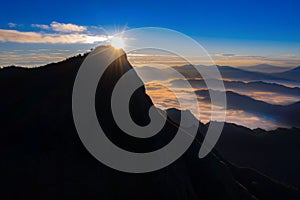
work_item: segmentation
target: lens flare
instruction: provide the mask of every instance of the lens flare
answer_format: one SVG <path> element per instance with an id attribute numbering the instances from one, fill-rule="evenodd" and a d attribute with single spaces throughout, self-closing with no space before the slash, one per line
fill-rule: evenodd
<path id="1" fill-rule="evenodd" d="M 114 48 L 119 49 L 123 48 L 125 47 L 125 43 L 123 38 L 119 37 L 112 37 L 111 40 L 111 44 Z"/>

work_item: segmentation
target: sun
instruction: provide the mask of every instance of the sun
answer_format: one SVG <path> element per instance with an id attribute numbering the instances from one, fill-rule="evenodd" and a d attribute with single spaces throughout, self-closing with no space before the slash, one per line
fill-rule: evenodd
<path id="1" fill-rule="evenodd" d="M 114 48 L 119 49 L 124 48 L 125 46 L 124 38 L 118 37 L 112 37 L 111 40 L 111 44 Z"/>

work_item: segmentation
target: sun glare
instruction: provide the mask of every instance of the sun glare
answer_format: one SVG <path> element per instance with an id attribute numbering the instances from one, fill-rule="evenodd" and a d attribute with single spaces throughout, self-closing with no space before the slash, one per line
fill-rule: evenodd
<path id="1" fill-rule="evenodd" d="M 123 38 L 119 37 L 112 37 L 111 40 L 111 45 L 117 49 L 120 49 L 125 47 L 125 43 Z"/>

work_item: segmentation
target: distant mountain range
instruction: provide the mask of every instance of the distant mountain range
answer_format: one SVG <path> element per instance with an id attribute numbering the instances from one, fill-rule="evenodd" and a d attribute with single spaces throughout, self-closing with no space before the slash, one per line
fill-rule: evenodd
<path id="1" fill-rule="evenodd" d="M 253 91 L 270 92 L 278 93 L 280 94 L 292 96 L 299 96 L 299 101 L 300 99 L 300 88 L 298 87 L 289 87 L 275 83 L 271 83 L 260 81 L 247 82 L 239 81 L 226 81 L 225 79 L 224 84 L 225 88 L 228 90 L 250 91 L 255 92 Z M 189 83 L 195 88 L 207 88 L 207 87 L 204 80 L 194 79 L 188 79 Z M 170 81 L 174 87 L 184 87 L 185 85 L 183 84 L 184 80 L 180 79 L 175 79 L 177 80 L 172 80 Z"/>
<path id="2" fill-rule="evenodd" d="M 254 133 L 268 135 L 274 133 L 261 130 L 251 130 L 244 127 L 225 124 L 225 133 L 217 147 L 220 151 L 214 149 L 208 156 L 203 159 L 198 158 L 199 149 L 204 137 L 206 126 L 200 123 L 196 139 L 184 155 L 172 164 L 165 168 L 154 172 L 142 174 L 131 174 L 117 171 L 110 168 L 97 161 L 85 148 L 79 138 L 74 125 L 72 113 L 72 94 L 74 81 L 79 67 L 87 55 L 70 58 L 60 62 L 33 69 L 28 69 L 13 67 L 5 68 L 0 70 L 0 89 L 1 93 L 0 104 L 1 111 L 0 120 L 0 156 L 0 173 L 1 198 L 6 199 L 99 199 L 157 199 L 191 200 L 206 199 L 222 199 L 226 200 L 255 199 L 300 199 L 300 194 L 298 190 L 287 185 L 292 183 L 297 186 L 296 177 L 300 177 L 299 171 L 294 169 L 300 162 L 298 151 L 299 137 L 295 136 L 300 134 L 299 129 L 278 129 L 278 136 L 291 131 L 295 137 L 280 137 L 275 140 L 260 140 L 259 136 L 251 138 L 249 144 L 249 151 L 245 152 L 237 146 L 227 146 L 246 143 L 245 138 L 250 138 L 249 133 Z M 135 138 L 125 133 L 116 125 L 111 112 L 111 94 L 116 83 L 122 75 L 132 68 L 125 54 L 114 61 L 105 72 L 99 82 L 95 98 L 96 103 L 95 108 L 99 122 L 109 139 L 119 147 L 134 152 L 148 152 L 160 148 L 171 141 L 178 130 L 178 123 L 175 119 L 180 119 L 181 112 L 177 110 L 167 111 L 174 117 L 169 117 L 163 129 L 156 135 L 150 138 L 144 139 Z M 131 97 L 129 108 L 132 119 L 141 126 L 148 124 L 150 120 L 148 112 L 153 103 L 146 93 L 144 87 L 140 87 Z M 111 47 L 100 47 L 95 50 L 112 52 L 116 51 Z M 254 156 L 260 153 L 259 162 L 265 155 L 265 162 L 258 164 Z M 231 162 L 239 162 L 255 169 L 239 167 Z M 284 154 L 278 154 L 280 148 L 286 148 L 283 152 L 290 154 L 283 158 Z M 272 178 L 283 180 L 286 184 L 276 181 Z M 273 150 L 271 161 L 268 163 L 268 158 Z M 263 175 L 257 170 L 266 172 L 268 176 Z M 135 74 L 132 80 L 140 78 Z M 270 163 L 272 169 L 266 170 Z M 227 134 L 232 132 L 234 138 Z M 190 132 L 188 126 L 185 131 Z M 278 164 L 274 164 L 276 157 Z M 283 146 L 278 146 L 281 141 Z M 232 143 L 227 142 L 234 139 Z M 289 178 L 293 175 L 294 179 Z"/>
<path id="3" fill-rule="evenodd" d="M 217 66 L 220 73 L 225 80 L 246 81 L 260 81 L 287 85 L 296 86 L 300 87 L 300 67 L 295 68 L 293 69 L 278 73 L 264 73 L 256 71 L 248 71 L 243 67 L 239 68 L 227 66 Z M 168 68 L 160 69 L 149 66 L 142 67 L 136 67 L 138 74 L 144 76 L 148 78 L 155 79 L 155 77 L 162 77 L 156 75 L 161 75 L 161 70 L 170 77 L 177 77 L 176 74 L 169 69 Z M 189 79 L 201 78 L 201 76 L 197 70 L 191 65 L 185 65 L 183 66 L 174 66 L 173 68 L 182 74 Z M 205 69 L 210 66 L 196 66 L 200 71 Z"/>
<path id="4" fill-rule="evenodd" d="M 282 78 L 294 81 L 300 81 L 300 66 L 291 70 L 279 73 L 273 73 L 272 75 L 276 77 Z"/>
<path id="5" fill-rule="evenodd" d="M 257 64 L 259 65 L 248 66 L 244 66 L 239 68 L 247 71 L 257 72 L 266 73 L 277 73 L 284 72 L 292 69 L 290 68 L 292 67 L 287 67 L 277 66 L 266 64 Z"/>
<path id="6" fill-rule="evenodd" d="M 253 99 L 253 98 L 230 91 L 226 91 L 227 103 L 227 109 L 241 110 L 259 115 L 266 118 L 270 118 L 277 121 L 278 123 L 286 126 L 295 127 L 300 127 L 300 101 L 289 105 L 275 105 L 267 103 L 263 101 Z M 210 102 L 210 96 L 208 90 L 199 90 L 195 93 L 200 96 L 205 97 L 206 100 Z M 217 91 L 209 91 L 217 95 L 221 95 L 221 93 Z"/>
<path id="7" fill-rule="evenodd" d="M 236 68 L 228 66 L 217 66 L 221 74 L 224 79 L 236 80 L 249 81 L 262 81 L 275 82 L 290 83 L 299 82 L 296 84 L 300 84 L 299 83 L 300 78 L 296 78 L 300 76 L 300 67 L 283 72 L 279 73 L 264 73 L 253 71 L 249 71 L 245 70 L 242 68 Z M 189 65 L 184 65 L 186 66 L 178 66 L 173 68 L 182 73 L 187 77 L 192 78 L 199 78 L 199 73 L 195 70 L 193 66 Z M 210 66 L 198 66 L 201 71 L 202 67 L 204 69 Z"/>
<path id="8" fill-rule="evenodd" d="M 300 101 L 300 81 L 294 80 L 289 80 L 288 77 L 281 78 L 278 73 L 276 78 L 274 74 L 267 74 L 256 72 L 249 72 L 244 70 L 226 66 L 219 66 L 218 68 L 224 79 L 223 83 L 227 92 L 228 107 L 233 110 L 241 110 L 272 121 L 283 126 L 294 127 L 300 127 L 299 115 L 300 111 L 299 103 Z M 137 72 L 146 75 L 147 79 L 154 80 L 158 77 L 163 77 L 159 74 L 168 74 L 163 80 L 168 80 L 173 88 L 185 88 L 187 84 L 184 84 L 187 80 L 194 89 L 199 90 L 207 90 L 206 84 L 194 67 L 189 65 L 184 66 L 178 66 L 172 68 L 182 73 L 187 79 L 172 79 L 172 77 L 176 77 L 176 74 L 170 70 L 166 69 L 159 69 L 151 67 L 141 67 L 137 68 Z M 258 92 L 262 92 L 261 97 L 265 93 L 268 99 L 254 97 L 253 94 Z M 284 73 L 292 73 L 296 75 L 300 71 L 298 68 Z M 198 91 L 199 96 L 200 93 L 208 98 L 208 93 L 203 91 Z M 209 68 L 206 66 L 199 66 L 200 71 L 204 68 Z M 277 100 L 271 98 L 279 98 Z"/>

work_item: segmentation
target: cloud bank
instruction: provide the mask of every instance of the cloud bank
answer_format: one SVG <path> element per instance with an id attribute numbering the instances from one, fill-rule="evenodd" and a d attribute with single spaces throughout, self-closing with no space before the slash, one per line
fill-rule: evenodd
<path id="1" fill-rule="evenodd" d="M 31 24 L 32 27 L 34 27 L 46 30 L 52 30 L 58 32 L 66 32 L 64 33 L 73 32 L 82 32 L 87 30 L 87 27 L 85 26 L 80 26 L 75 24 L 67 23 L 61 23 L 54 21 L 49 25 L 41 24 Z"/>
<path id="2" fill-rule="evenodd" d="M 97 42 L 102 42 L 107 40 L 109 36 L 103 35 L 93 35 L 82 33 L 71 33 L 65 34 L 57 33 L 49 34 L 45 33 L 29 32 L 23 32 L 15 30 L 10 30 L 0 29 L 0 42 L 7 42 L 28 43 L 43 43 L 60 44 L 58 43 L 65 44 L 69 44 L 80 43 L 91 44 Z"/>

